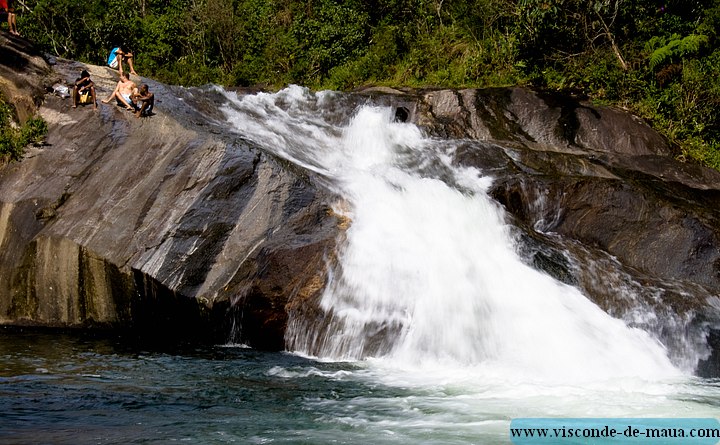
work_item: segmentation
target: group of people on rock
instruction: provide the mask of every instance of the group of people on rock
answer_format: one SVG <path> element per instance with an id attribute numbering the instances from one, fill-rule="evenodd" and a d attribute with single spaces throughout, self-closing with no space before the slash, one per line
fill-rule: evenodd
<path id="1" fill-rule="evenodd" d="M 118 69 L 120 78 L 113 92 L 100 102 L 107 104 L 115 99 L 118 105 L 122 105 L 129 111 L 133 111 L 136 117 L 140 117 L 150 115 L 154 107 L 154 94 L 150 92 L 147 84 L 143 84 L 138 88 L 130 78 L 130 74 L 137 75 L 134 68 L 133 53 L 123 50 L 121 46 L 111 49 L 107 64 L 112 68 Z M 83 70 L 80 76 L 75 82 L 73 89 L 73 109 L 79 104 L 93 103 L 93 108 L 97 109 L 97 98 L 94 84 L 87 70 Z M 123 71 L 123 63 L 127 63 L 130 70 L 129 74 Z"/>

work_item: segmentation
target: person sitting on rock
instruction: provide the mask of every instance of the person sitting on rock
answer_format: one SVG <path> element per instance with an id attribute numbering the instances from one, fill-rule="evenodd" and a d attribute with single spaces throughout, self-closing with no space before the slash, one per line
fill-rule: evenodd
<path id="1" fill-rule="evenodd" d="M 101 101 L 107 105 L 114 97 L 118 103 L 124 105 L 128 111 L 136 111 L 136 106 L 132 97 L 136 89 L 135 83 L 131 81 L 125 73 L 120 73 L 120 79 L 117 84 L 115 89 L 108 98 Z"/>
<path id="2" fill-rule="evenodd" d="M 132 96 L 136 103 L 142 102 L 142 104 L 138 110 L 134 115 L 138 118 L 151 115 L 154 105 L 154 94 L 150 92 L 147 84 L 142 84 L 140 89 Z"/>
<path id="3" fill-rule="evenodd" d="M 87 70 L 83 70 L 79 78 L 75 82 L 72 95 L 73 99 L 73 108 L 77 107 L 78 103 L 85 104 L 89 103 L 91 99 L 95 110 L 97 107 L 96 94 L 94 84 Z"/>
<path id="4" fill-rule="evenodd" d="M 114 69 L 118 69 L 120 74 L 123 75 L 123 62 L 127 63 L 130 70 L 130 74 L 137 75 L 137 73 L 135 72 L 133 63 L 134 59 L 132 52 L 124 50 L 122 46 L 114 47 L 110 52 L 107 63 L 110 67 Z"/>

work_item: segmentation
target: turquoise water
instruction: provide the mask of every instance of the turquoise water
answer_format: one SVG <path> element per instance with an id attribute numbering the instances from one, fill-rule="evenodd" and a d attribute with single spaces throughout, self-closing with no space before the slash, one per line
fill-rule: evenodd
<path id="1" fill-rule="evenodd" d="M 408 375 L 371 362 L 343 363 L 323 362 L 285 353 L 266 353 L 238 346 L 152 346 L 118 337 L 101 337 L 32 331 L 0 330 L 0 444 L 157 444 L 172 443 L 214 444 L 227 443 L 256 444 L 478 444 L 509 443 L 507 430 L 511 417 L 547 415 L 570 416 L 592 415 L 706 417 L 720 414 L 720 382 L 694 379 L 642 386 L 636 383 L 608 384 L 601 388 L 544 386 L 518 383 L 510 386 L 468 378 Z"/>
<path id="2" fill-rule="evenodd" d="M 315 362 L 288 354 L 260 352 L 240 347 L 160 348 L 148 349 L 136 344 L 126 344 L 120 339 L 31 332 L 3 332 L 0 337 L 0 444 L 167 443 L 173 442 L 202 443 L 337 443 L 335 435 L 350 435 L 318 401 L 348 399 L 377 391 L 392 396 L 388 390 L 321 376 L 348 371 L 353 365 Z M 318 375 L 302 379 L 290 379 L 275 374 L 272 369 L 316 370 Z M 346 443 L 354 442 L 353 437 L 345 437 Z"/>
<path id="3" fill-rule="evenodd" d="M 0 444 L 41 444 L 248 443 L 410 443 L 412 438 L 391 430 L 379 431 L 377 426 L 398 416 L 381 401 L 409 397 L 407 391 L 347 377 L 358 370 L 358 366 L 347 363 L 323 363 L 284 353 L 269 353 L 233 346 L 182 347 L 147 347 L 119 338 L 8 330 L 0 332 Z M 359 398 L 379 401 L 365 406 L 357 405 Z"/>

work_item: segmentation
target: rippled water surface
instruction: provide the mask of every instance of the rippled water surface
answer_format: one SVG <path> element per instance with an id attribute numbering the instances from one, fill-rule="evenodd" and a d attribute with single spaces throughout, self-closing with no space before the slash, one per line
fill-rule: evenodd
<path id="1" fill-rule="evenodd" d="M 58 334 L 2 332 L 0 340 L 0 443 L 64 444 L 91 443 L 161 443 L 179 441 L 194 443 L 301 443 L 332 443 L 345 427 L 314 400 L 340 400 L 389 390 L 332 377 L 349 371 L 352 365 L 318 363 L 287 354 L 260 352 L 240 347 L 225 346 L 171 350 L 129 346 L 116 339 L 101 339 Z M 297 370 L 308 378 L 288 378 L 286 370 Z"/>
<path id="2" fill-rule="evenodd" d="M 464 370 L 465 376 L 408 372 L 384 367 L 382 363 L 335 363 L 312 360 L 285 353 L 265 353 L 237 346 L 179 347 L 150 347 L 118 338 L 103 338 L 32 331 L 2 330 L 0 336 L 0 444 L 24 444 L 255 443 L 332 444 L 466 444 L 509 443 L 507 430 L 510 419 L 517 416 L 687 416 L 706 417 L 720 414 L 720 391 L 716 382 L 695 380 L 647 384 L 626 381 L 594 388 L 546 386 L 523 383 L 512 384 L 492 382 Z"/>

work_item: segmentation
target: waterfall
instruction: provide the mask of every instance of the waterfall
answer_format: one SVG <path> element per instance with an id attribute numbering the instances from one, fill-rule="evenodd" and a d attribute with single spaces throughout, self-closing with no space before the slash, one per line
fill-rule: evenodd
<path id="1" fill-rule="evenodd" d="M 327 317 L 322 327 L 291 319 L 287 339 L 291 350 L 331 359 L 354 360 L 371 357 L 414 368 L 443 366 L 476 368 L 493 375 L 545 381 L 594 380 L 620 377 L 663 378 L 680 374 L 670 362 L 664 347 L 649 334 L 608 315 L 575 288 L 559 282 L 525 264 L 516 252 L 516 246 L 501 207 L 486 194 L 493 180 L 476 169 L 453 164 L 454 142 L 426 138 L 416 125 L 392 122 L 392 109 L 362 105 L 343 126 L 324 114 L 335 98 L 331 92 L 313 94 L 296 86 L 279 93 L 237 97 L 228 93 L 231 102 L 224 111 L 239 133 L 278 155 L 323 175 L 348 204 L 338 211 L 351 221 L 320 304 Z"/>

